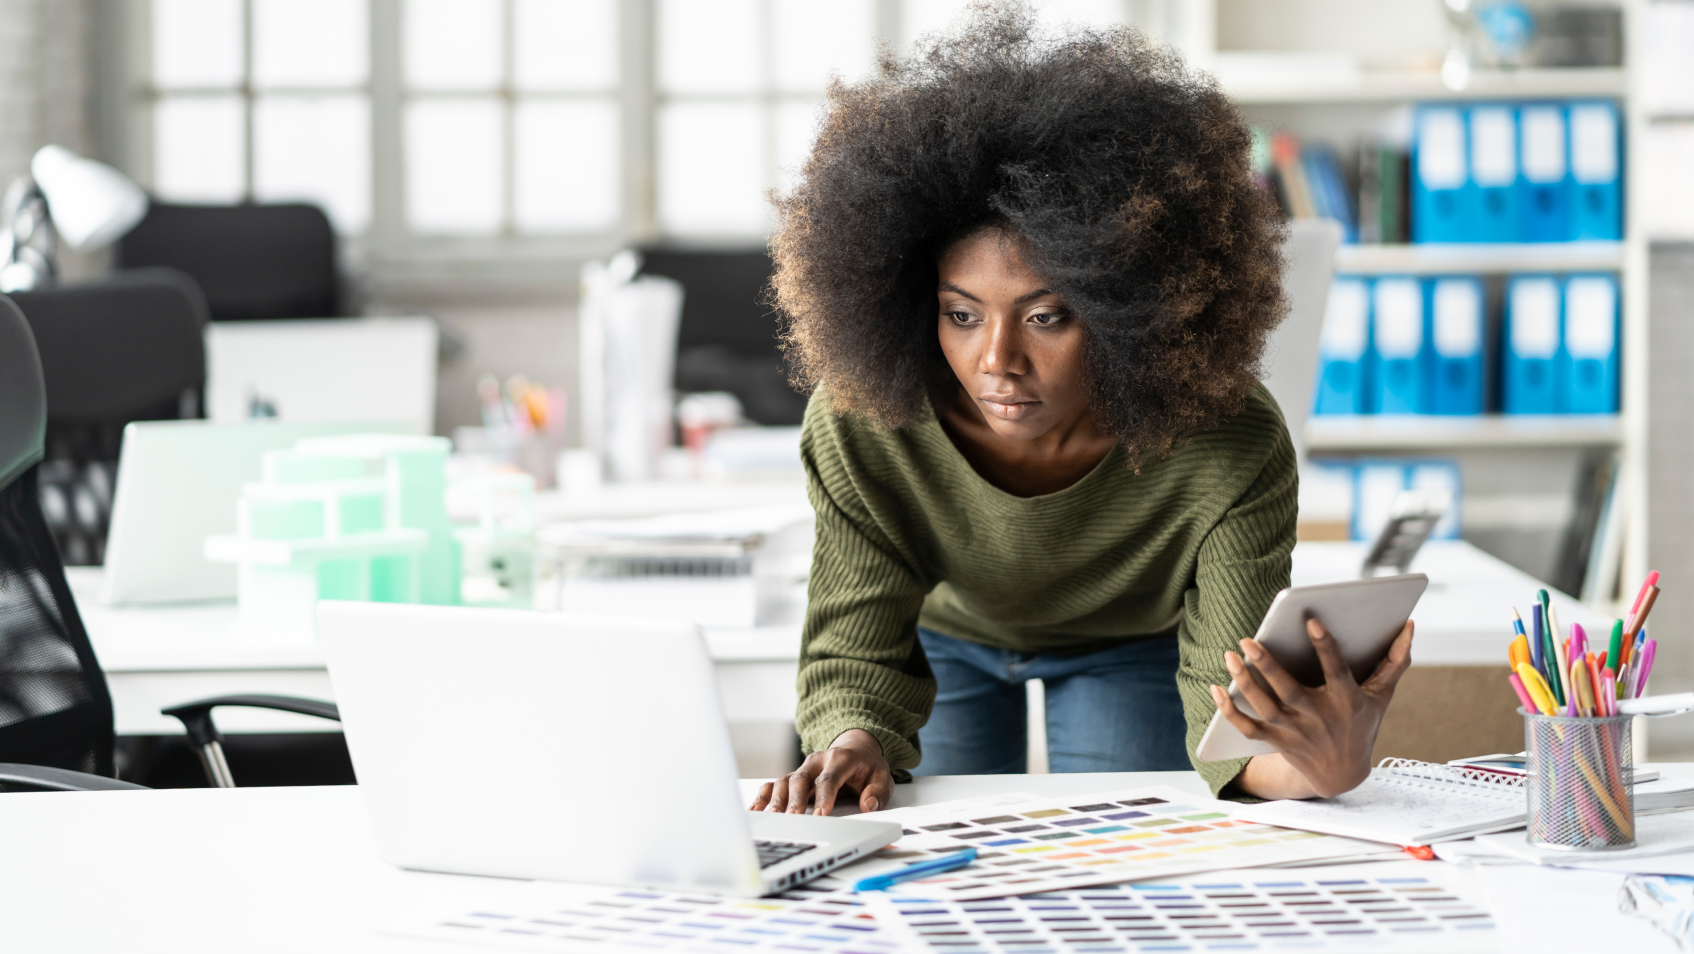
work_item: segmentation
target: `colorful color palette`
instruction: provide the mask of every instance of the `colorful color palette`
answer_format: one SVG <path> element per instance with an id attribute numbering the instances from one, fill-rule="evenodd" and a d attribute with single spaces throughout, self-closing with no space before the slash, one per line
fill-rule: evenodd
<path id="1" fill-rule="evenodd" d="M 840 901 L 729 898 L 626 889 L 588 887 L 565 891 L 570 900 L 529 906 L 485 907 L 426 922 L 403 925 L 382 932 L 426 939 L 529 950 L 557 950 L 621 947 L 674 952 L 779 951 L 785 954 L 887 954 L 914 949 L 909 937 L 881 930 L 864 907 Z"/>
<path id="2" fill-rule="evenodd" d="M 902 898 L 872 899 L 869 905 L 886 924 L 898 923 L 931 952 L 950 954 L 1107 954 L 1111 952 L 1299 949 L 1468 952 L 1494 950 L 1494 923 L 1484 902 L 1429 877 L 1403 874 L 1408 865 L 1369 865 L 1325 869 L 1316 877 L 1289 877 L 1274 871 L 1231 871 L 1227 877 L 1207 877 L 970 902 Z M 1369 874 L 1385 868 L 1397 869 L 1398 876 Z"/>
<path id="3" fill-rule="evenodd" d="M 1021 793 L 882 812 L 876 816 L 901 822 L 906 833 L 895 845 L 814 883 L 816 889 L 844 890 L 859 879 L 970 846 L 978 848 L 978 861 L 964 868 L 896 886 L 891 892 L 907 896 L 943 896 L 964 900 L 1025 894 L 1223 869 L 1383 854 L 1382 845 L 1238 820 L 1231 804 L 1160 786 L 1059 800 Z"/>

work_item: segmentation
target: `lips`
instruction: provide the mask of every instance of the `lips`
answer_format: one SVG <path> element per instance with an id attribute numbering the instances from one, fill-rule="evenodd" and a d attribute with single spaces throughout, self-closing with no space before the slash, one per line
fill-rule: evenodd
<path id="1" fill-rule="evenodd" d="M 999 418 L 1010 421 L 1018 420 L 1031 411 L 1032 407 L 1041 402 L 1031 398 L 1012 395 L 994 395 L 982 395 L 979 399 L 990 413 Z"/>

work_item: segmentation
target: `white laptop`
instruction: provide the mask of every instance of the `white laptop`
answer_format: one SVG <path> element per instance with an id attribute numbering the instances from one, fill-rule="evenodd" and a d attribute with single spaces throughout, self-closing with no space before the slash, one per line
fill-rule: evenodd
<path id="1" fill-rule="evenodd" d="M 387 420 L 407 422 L 410 433 L 430 434 L 434 426 L 439 330 L 433 319 L 420 316 L 391 317 L 314 319 L 210 323 L 206 329 L 207 367 L 206 401 L 208 418 L 222 423 L 268 417 L 290 422 Z"/>
<path id="2" fill-rule="evenodd" d="M 102 577 L 101 601 L 110 604 L 160 603 L 234 599 L 237 594 L 237 567 L 208 561 L 203 554 L 206 536 L 236 533 L 237 503 L 243 483 L 260 480 L 263 452 L 291 448 L 301 439 L 355 433 L 406 433 L 407 424 L 250 422 L 222 424 L 198 420 L 129 423 L 124 430 Z"/>
<path id="3" fill-rule="evenodd" d="M 782 891 L 898 840 L 901 826 L 890 822 L 745 811 L 710 658 L 697 627 L 687 623 L 510 610 L 326 601 L 318 605 L 319 632 L 350 752 L 381 854 L 390 863 L 409 869 L 755 896 Z"/>

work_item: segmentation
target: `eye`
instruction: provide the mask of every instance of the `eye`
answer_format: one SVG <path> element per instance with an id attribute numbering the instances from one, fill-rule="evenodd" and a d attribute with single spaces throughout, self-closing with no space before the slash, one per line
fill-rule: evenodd
<path id="1" fill-rule="evenodd" d="M 1048 312 L 1044 313 L 1037 313 L 1030 315 L 1028 320 L 1040 326 L 1049 327 L 1056 325 L 1064 321 L 1067 316 L 1064 312 Z"/>
<path id="2" fill-rule="evenodd" d="M 965 325 L 973 323 L 977 320 L 975 316 L 967 312 L 957 311 L 945 313 L 946 315 L 955 325 Z"/>

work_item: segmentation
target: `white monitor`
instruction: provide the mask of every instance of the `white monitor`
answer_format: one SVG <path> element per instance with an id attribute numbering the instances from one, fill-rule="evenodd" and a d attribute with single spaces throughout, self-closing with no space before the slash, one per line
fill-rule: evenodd
<path id="1" fill-rule="evenodd" d="M 413 316 L 210 323 L 206 331 L 208 377 L 206 386 L 207 418 L 223 424 L 268 417 L 287 422 L 326 422 L 393 421 L 408 423 L 410 433 L 433 433 L 439 330 L 432 318 Z"/>
<path id="2" fill-rule="evenodd" d="M 263 452 L 291 448 L 302 438 L 366 432 L 408 433 L 409 423 L 302 423 L 260 421 L 226 424 L 197 420 L 130 423 L 124 431 L 106 551 L 101 598 L 107 604 L 161 603 L 232 599 L 236 596 L 237 566 L 210 562 L 203 555 L 206 536 L 236 533 L 236 506 L 243 484 L 260 479 Z"/>

